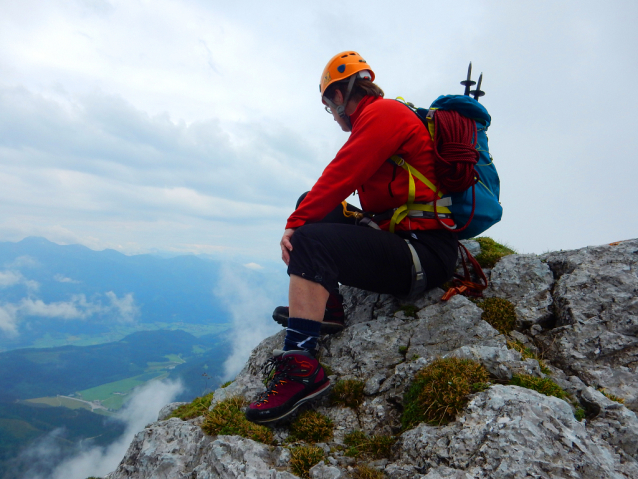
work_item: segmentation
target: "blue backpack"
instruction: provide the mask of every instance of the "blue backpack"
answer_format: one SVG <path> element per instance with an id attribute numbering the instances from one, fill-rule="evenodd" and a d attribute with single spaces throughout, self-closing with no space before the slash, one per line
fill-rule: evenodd
<path id="1" fill-rule="evenodd" d="M 477 101 L 469 96 L 461 95 L 445 95 L 437 98 L 428 109 L 416 108 L 404 101 L 420 118 L 428 128 L 433 139 L 435 138 L 434 131 L 434 116 L 437 110 L 454 111 L 476 122 L 477 136 L 477 144 L 476 149 L 479 153 L 479 158 L 477 163 L 474 167 L 480 179 L 474 186 L 475 201 L 473 201 L 472 186 L 463 192 L 439 195 L 437 212 L 444 213 L 451 213 L 458 229 L 468 226 L 459 233 L 459 239 L 468 239 L 479 235 L 501 220 L 502 214 L 502 207 L 499 202 L 500 186 L 499 177 L 488 148 L 488 140 L 486 132 L 491 122 L 491 117 L 485 108 Z M 395 156 L 391 160 L 401 166 L 432 189 L 436 190 L 430 181 L 399 157 Z M 414 208 L 421 209 L 426 209 L 412 204 L 401 207 L 408 209 Z M 400 214 L 397 222 L 402 219 Z M 472 217 L 473 204 L 474 212 Z"/>

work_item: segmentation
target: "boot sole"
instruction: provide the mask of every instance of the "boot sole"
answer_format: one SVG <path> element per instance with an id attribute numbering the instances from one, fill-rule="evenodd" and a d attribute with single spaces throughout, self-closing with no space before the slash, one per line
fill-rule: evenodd
<path id="1" fill-rule="evenodd" d="M 326 392 L 331 384 L 328 379 L 327 382 L 316 391 L 300 400 L 288 411 L 282 414 L 277 417 L 260 420 L 251 421 L 260 424 L 264 424 L 280 420 L 285 418 L 290 415 L 294 412 L 302 405 L 308 401 Z"/>
<path id="2" fill-rule="evenodd" d="M 339 323 L 321 322 L 321 334 L 335 334 L 340 332 L 344 329 L 345 325 Z M 283 315 L 275 313 L 272 316 L 275 321 L 279 324 L 284 327 L 288 327 L 288 316 Z"/>

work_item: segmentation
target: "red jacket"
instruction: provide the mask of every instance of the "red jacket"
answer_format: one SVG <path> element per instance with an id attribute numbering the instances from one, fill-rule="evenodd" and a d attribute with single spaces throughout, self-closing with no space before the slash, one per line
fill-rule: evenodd
<path id="1" fill-rule="evenodd" d="M 413 111 L 398 101 L 366 96 L 359 103 L 356 110 L 350 117 L 352 128 L 350 137 L 327 167 L 299 207 L 288 219 L 286 228 L 296 228 L 306 223 L 319 221 L 354 191 L 358 191 L 362 208 L 365 212 L 380 213 L 407 203 L 408 194 L 408 174 L 404 169 L 386 161 L 393 155 L 398 155 L 438 186 L 434 173 L 434 144 L 426 127 Z M 411 218 L 407 217 L 396 226 L 396 230 L 420 230 L 441 228 L 436 219 Z M 416 192 L 415 202 L 428 202 L 434 199 L 435 193 L 415 178 Z M 389 221 L 384 221 L 378 225 L 387 231 Z"/>

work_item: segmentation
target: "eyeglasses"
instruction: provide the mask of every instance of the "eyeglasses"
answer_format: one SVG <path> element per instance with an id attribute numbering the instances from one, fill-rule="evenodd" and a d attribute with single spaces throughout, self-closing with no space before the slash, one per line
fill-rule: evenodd
<path id="1" fill-rule="evenodd" d="M 332 114 L 332 110 L 327 106 L 323 107 L 325 108 L 325 110 L 328 114 Z"/>

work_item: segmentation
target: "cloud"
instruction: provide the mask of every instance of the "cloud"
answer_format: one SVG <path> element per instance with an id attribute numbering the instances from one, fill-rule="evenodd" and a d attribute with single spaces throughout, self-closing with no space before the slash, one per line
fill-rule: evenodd
<path id="1" fill-rule="evenodd" d="M 14 308 L 3 306 L 0 305 L 0 329 L 6 334 L 14 337 L 17 333 L 17 325 L 18 323 L 16 313 Z"/>
<path id="2" fill-rule="evenodd" d="M 60 449 L 56 442 L 64 434 L 63 430 L 56 430 L 44 437 L 22 454 L 23 458 L 29 460 L 33 463 L 32 469 L 24 476 L 34 479 L 84 479 L 90 476 L 101 477 L 115 470 L 122 459 L 135 435 L 148 424 L 156 421 L 159 410 L 167 404 L 173 401 L 176 396 L 182 392 L 183 388 L 180 382 L 158 381 L 151 381 L 136 391 L 129 401 L 117 415 L 117 420 L 123 421 L 126 425 L 125 431 L 122 436 L 107 447 L 82 447 L 72 456 L 60 461 Z M 43 475 L 42 469 L 49 470 Z"/>
<path id="3" fill-rule="evenodd" d="M 18 312 L 25 316 L 45 317 L 68 320 L 73 319 L 84 319 L 98 312 L 102 311 L 101 305 L 88 302 L 84 295 L 75 295 L 70 302 L 58 302 L 46 303 L 39 299 L 23 298 L 19 304 L 15 307 Z"/>
<path id="4" fill-rule="evenodd" d="M 385 7 L 383 16 L 361 2 L 327 3 L 342 13 L 307 2 L 290 3 L 285 10 L 273 10 L 267 2 L 191 2 L 164 0 L 151 8 L 147 2 L 85 0 L 38 2 L 3 2 L 0 47 L 0 240 L 14 241 L 35 233 L 56 241 L 77 242 L 99 249 L 107 247 L 130 253 L 157 250 L 190 251 L 218 249 L 242 256 L 241 263 L 277 260 L 280 231 L 298 195 L 309 188 L 346 139 L 321 108 L 316 82 L 326 61 L 339 50 L 352 47 L 365 55 L 389 99 L 400 95 L 424 107 L 441 93 L 458 93 L 468 60 L 484 74 L 485 104 L 493 116 L 490 145 L 502 178 L 503 221 L 489 232 L 524 251 L 539 251 L 607 242 L 636 234 L 630 219 L 638 201 L 632 174 L 617 174 L 636 170 L 632 160 L 638 139 L 630 130 L 638 99 L 627 93 L 624 79 L 637 76 L 636 56 L 638 3 L 625 0 L 608 5 L 590 0 L 559 2 L 408 2 Z M 411 18 L 454 18 L 454 22 L 428 21 L 429 35 L 403 27 L 406 15 Z M 615 207 L 590 198 L 607 185 L 613 185 Z M 454 39 L 430 48 L 431 37 Z M 605 115 L 593 114 L 591 105 L 604 105 Z"/>
<path id="5" fill-rule="evenodd" d="M 248 269 L 259 270 L 263 269 L 263 266 L 253 262 L 249 263 L 243 265 Z"/>
<path id="6" fill-rule="evenodd" d="M 233 329 L 231 335 L 231 352 L 224 364 L 223 379 L 233 379 L 244 365 L 253 348 L 259 344 L 265 338 L 281 330 L 280 326 L 273 321 L 271 315 L 274 308 L 285 300 L 287 289 L 287 277 L 285 273 L 275 274 L 271 271 L 266 274 L 243 270 L 234 265 L 226 263 L 222 267 L 220 273 L 220 280 L 214 292 L 218 300 L 222 301 L 231 314 L 233 322 Z"/>
<path id="7" fill-rule="evenodd" d="M 12 269 L 31 268 L 37 267 L 40 265 L 39 261 L 35 258 L 31 256 L 27 255 L 23 255 L 18 257 L 17 257 L 11 262 L 5 265 L 8 268 Z"/>
<path id="8" fill-rule="evenodd" d="M 65 276 L 61 274 L 57 274 L 54 276 L 54 280 L 58 282 L 65 283 L 80 283 L 80 281 L 74 280 Z"/>
<path id="9" fill-rule="evenodd" d="M 15 285 L 20 283 L 24 279 L 20 273 L 11 271 L 6 271 L 4 272 L 0 272 L 0 287 L 6 287 Z"/>
<path id="10" fill-rule="evenodd" d="M 174 122 L 165 116 L 151 117 L 120 98 L 98 93 L 74 99 L 69 112 L 62 102 L 45 98 L 28 91 L 8 91 L 0 86 L 0 181 L 4 186 L 0 193 L 0 204 L 14 204 L 10 214 L 0 218 L 0 229 L 6 237 L 17 240 L 26 235 L 41 235 L 58 242 L 77 242 L 99 249 L 108 247 L 129 252 L 138 252 L 130 240 L 142 245 L 142 253 L 154 249 L 179 249 L 196 253 L 189 245 L 207 240 L 207 249 L 248 248 L 245 239 L 253 235 L 240 231 L 260 229 L 259 242 L 269 243 L 275 251 L 281 229 L 301 189 L 308 189 L 319 169 L 309 172 L 299 168 L 316 155 L 312 149 L 292 136 L 286 143 L 286 127 L 255 125 L 242 126 L 241 140 L 232 142 L 218 121 Z M 52 214 L 41 217 L 41 208 L 49 209 Z M 131 233 L 127 241 L 122 241 L 123 230 Z M 249 247 L 255 251 L 255 241 Z"/>
<path id="11" fill-rule="evenodd" d="M 70 301 L 66 301 L 46 303 L 40 299 L 24 298 L 15 306 L 16 311 L 25 316 L 29 316 L 44 317 L 68 320 L 77 319 L 86 319 L 92 316 L 99 314 L 103 315 L 113 313 L 118 320 L 126 322 L 132 321 L 135 316 L 138 312 L 138 308 L 134 304 L 133 294 L 129 293 L 119 300 L 113 292 L 106 292 L 105 295 L 110 304 L 103 304 L 100 300 L 88 301 L 85 294 L 73 295 Z"/>
<path id="12" fill-rule="evenodd" d="M 126 293 L 120 300 L 116 294 L 111 291 L 111 292 L 104 293 L 111 303 L 111 307 L 110 309 L 115 311 L 120 321 L 125 322 L 133 322 L 139 313 L 139 308 L 135 305 L 133 293 Z"/>
<path id="13" fill-rule="evenodd" d="M 9 270 L 4 271 L 0 271 L 0 288 L 4 288 L 19 285 L 25 285 L 27 289 L 33 291 L 39 289 L 39 283 L 33 280 L 30 280 L 24 277 L 21 272 L 17 271 Z"/>
<path id="14" fill-rule="evenodd" d="M 73 295 L 69 301 L 60 301 L 47 303 L 40 299 L 31 297 L 22 298 L 19 302 L 0 304 L 0 330 L 10 335 L 18 334 L 18 327 L 21 320 L 30 317 L 47 318 L 55 320 L 83 320 L 108 318 L 109 320 L 124 323 L 129 323 L 134 321 L 141 312 L 135 302 L 133 293 L 128 293 L 119 298 L 114 292 L 110 291 L 103 294 L 107 301 L 102 301 L 99 294 L 89 301 L 84 294 Z"/>

